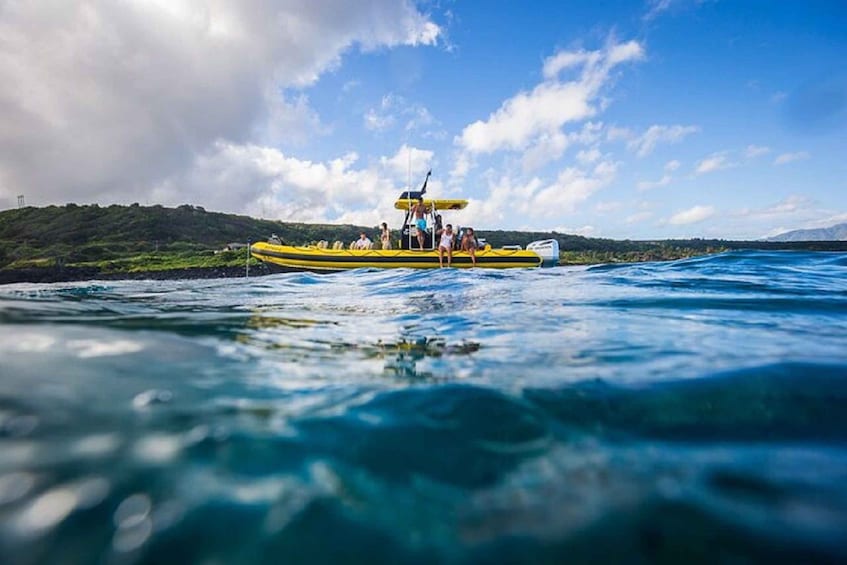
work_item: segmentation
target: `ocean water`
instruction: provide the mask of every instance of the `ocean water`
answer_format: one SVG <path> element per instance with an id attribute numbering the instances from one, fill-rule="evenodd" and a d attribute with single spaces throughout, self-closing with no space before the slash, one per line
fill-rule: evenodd
<path id="1" fill-rule="evenodd" d="M 844 562 L 847 558 L 847 254 L 734 252 L 674 262 L 508 271 L 359 271 L 333 275 L 289 274 L 247 279 L 93 282 L 0 286 L 0 559 L 1 563 L 281 563 Z"/>

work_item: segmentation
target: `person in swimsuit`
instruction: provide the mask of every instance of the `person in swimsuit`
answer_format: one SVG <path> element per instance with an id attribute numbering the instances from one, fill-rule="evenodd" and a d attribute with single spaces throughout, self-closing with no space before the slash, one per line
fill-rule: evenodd
<path id="1" fill-rule="evenodd" d="M 388 228 L 387 223 L 383 222 L 381 225 L 380 240 L 381 241 L 382 249 L 391 249 L 391 240 L 390 231 Z"/>
<path id="2" fill-rule="evenodd" d="M 426 229 L 426 220 L 424 216 L 427 210 L 425 205 L 423 204 L 423 200 L 421 197 L 412 209 L 415 219 L 415 223 L 417 230 L 417 237 L 420 249 L 424 248 L 425 235 Z"/>
<path id="3" fill-rule="evenodd" d="M 445 251 L 447 252 L 448 260 L 448 267 L 452 267 L 452 251 L 454 239 L 454 235 L 451 224 L 447 224 L 442 232 L 438 250 L 439 252 L 439 264 L 443 269 L 443 259 Z"/>
<path id="4" fill-rule="evenodd" d="M 475 253 L 478 246 L 473 229 L 474 228 L 467 227 L 461 241 L 461 250 L 466 251 L 470 255 L 474 268 L 476 265 L 476 258 Z"/>

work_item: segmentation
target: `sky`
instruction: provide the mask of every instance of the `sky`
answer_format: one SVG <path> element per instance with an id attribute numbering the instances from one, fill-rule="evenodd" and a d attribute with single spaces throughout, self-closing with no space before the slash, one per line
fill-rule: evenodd
<path id="1" fill-rule="evenodd" d="M 66 203 L 194 205 L 217 211 L 285 221 L 399 225 L 403 217 L 392 206 L 401 189 L 417 188 L 431 168 L 430 197 L 467 198 L 470 206 L 450 220 L 479 229 L 543 230 L 620 239 L 708 238 L 757 239 L 792 229 L 822 227 L 847 221 L 847 2 L 840 0 L 613 0 L 609 1 L 313 0 L 91 0 L 83 2 L 1 0 L 0 5 L 0 210 L 17 207 L 19 194 L 32 207 Z"/>

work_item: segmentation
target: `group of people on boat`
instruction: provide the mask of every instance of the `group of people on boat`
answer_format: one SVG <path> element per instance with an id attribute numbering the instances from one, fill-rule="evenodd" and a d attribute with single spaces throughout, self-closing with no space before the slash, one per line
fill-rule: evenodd
<path id="1" fill-rule="evenodd" d="M 473 266 L 476 266 L 476 251 L 479 245 L 472 228 L 466 228 L 461 235 L 457 246 L 454 232 L 451 224 L 442 227 L 441 215 L 435 214 L 434 236 L 440 238 L 438 246 L 439 258 L 439 263 L 442 268 L 444 255 L 447 254 L 448 267 L 452 266 L 452 255 L 454 247 L 469 254 L 472 260 Z M 425 205 L 421 197 L 412 208 L 412 212 L 417 230 L 417 237 L 420 249 L 424 248 L 425 233 L 427 225 L 425 215 L 429 211 Z"/>
<path id="2" fill-rule="evenodd" d="M 473 266 L 476 266 L 476 252 L 479 247 L 473 228 L 464 228 L 457 241 L 457 235 L 453 230 L 452 224 L 442 225 L 441 215 L 435 214 L 434 221 L 433 236 L 438 239 L 439 266 L 443 268 L 445 254 L 447 258 L 447 266 L 452 267 L 453 250 L 457 249 L 468 253 L 471 258 Z M 425 247 L 425 237 L 427 226 L 425 214 L 429 212 L 422 199 L 418 199 L 416 203 L 411 209 L 417 234 L 418 248 L 422 251 Z M 380 239 L 383 249 L 391 249 L 391 234 L 386 222 L 383 222 L 380 227 Z M 362 249 L 370 248 L 371 242 L 363 231 L 357 241 L 355 248 Z"/>
<path id="3" fill-rule="evenodd" d="M 368 238 L 366 232 L 362 231 L 358 240 L 355 240 L 351 245 L 351 249 L 363 250 L 372 249 L 373 245 L 372 241 Z M 391 249 L 391 235 L 386 222 L 383 222 L 380 227 L 380 234 L 379 238 L 381 243 L 381 249 Z"/>

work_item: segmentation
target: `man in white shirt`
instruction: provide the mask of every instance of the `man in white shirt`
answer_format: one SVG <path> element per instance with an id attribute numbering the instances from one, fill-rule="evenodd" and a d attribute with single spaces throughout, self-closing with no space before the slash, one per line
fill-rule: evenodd
<path id="1" fill-rule="evenodd" d="M 361 232 L 360 237 L 354 244 L 353 249 L 371 249 L 372 244 L 371 240 L 367 236 L 365 232 Z"/>

